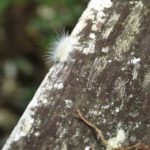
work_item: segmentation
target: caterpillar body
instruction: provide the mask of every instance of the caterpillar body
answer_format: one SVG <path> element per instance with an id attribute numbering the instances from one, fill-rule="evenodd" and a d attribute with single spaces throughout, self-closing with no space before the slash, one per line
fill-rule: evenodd
<path id="1" fill-rule="evenodd" d="M 59 35 L 56 40 L 55 39 L 52 43 L 51 49 L 48 51 L 47 60 L 50 61 L 51 61 L 55 63 L 58 62 L 62 63 L 66 62 L 70 59 L 70 55 L 73 50 L 73 48 L 74 40 L 72 36 L 67 33 L 63 33 L 59 34 Z"/>

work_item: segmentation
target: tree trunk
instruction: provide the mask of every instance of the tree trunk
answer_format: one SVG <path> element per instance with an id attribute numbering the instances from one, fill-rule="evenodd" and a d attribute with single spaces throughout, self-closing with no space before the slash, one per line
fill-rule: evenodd
<path id="1" fill-rule="evenodd" d="M 73 55 L 71 55 L 71 61 L 63 63 L 57 63 L 52 66 L 41 85 L 4 146 L 2 150 L 82 150 L 87 149 L 92 143 L 94 150 L 105 149 L 105 147 L 97 137 L 95 133 L 79 119 L 76 110 L 78 109 L 102 131 L 106 139 L 109 139 L 116 136 L 118 130 L 122 130 L 125 134 L 125 138 L 122 142 L 122 146 L 126 146 L 135 144 L 139 142 L 147 144 L 150 144 L 150 57 L 150 0 L 144 0 L 129 1 L 120 0 L 91 0 L 87 8 L 84 12 L 71 35 L 76 39 Z"/>

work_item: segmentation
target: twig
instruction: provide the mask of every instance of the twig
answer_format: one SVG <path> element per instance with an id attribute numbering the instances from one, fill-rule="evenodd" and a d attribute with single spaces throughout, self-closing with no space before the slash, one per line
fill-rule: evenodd
<path id="1" fill-rule="evenodd" d="M 104 137 L 101 130 L 99 129 L 93 124 L 85 118 L 82 114 L 78 108 L 77 110 L 78 114 L 81 120 L 86 124 L 92 128 L 97 132 L 98 136 L 101 140 L 105 146 L 109 147 L 110 149 L 114 149 L 113 148 Z"/>
<path id="2" fill-rule="evenodd" d="M 109 143 L 104 137 L 101 130 L 99 129 L 92 123 L 83 116 L 79 109 L 77 109 L 77 112 L 80 118 L 84 123 L 90 127 L 95 130 L 98 135 L 98 136 L 106 147 L 109 147 L 109 149 L 116 150 L 139 150 L 137 149 L 144 150 L 150 150 L 150 145 L 147 145 L 140 143 L 130 146 L 126 147 L 113 148 Z M 94 150 L 93 148 L 90 149 Z"/>

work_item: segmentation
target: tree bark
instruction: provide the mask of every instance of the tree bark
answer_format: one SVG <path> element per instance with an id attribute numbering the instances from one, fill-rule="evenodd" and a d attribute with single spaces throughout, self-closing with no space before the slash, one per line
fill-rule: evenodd
<path id="1" fill-rule="evenodd" d="M 70 61 L 63 63 L 57 63 L 52 66 L 46 76 L 26 110 L 7 141 L 2 150 L 76 150 L 82 150 L 87 149 L 92 143 L 94 150 L 105 149 L 101 141 L 97 139 L 96 134 L 78 118 L 76 110 L 78 109 L 100 129 L 101 129 L 106 139 L 114 137 L 120 128 L 125 132 L 126 138 L 121 145 L 125 146 L 135 144 L 139 142 L 150 144 L 150 56 L 150 1 L 146 0 L 127 1 L 121 0 L 91 0 L 87 8 L 84 12 L 75 28 L 71 34 L 76 40 L 73 53 Z"/>

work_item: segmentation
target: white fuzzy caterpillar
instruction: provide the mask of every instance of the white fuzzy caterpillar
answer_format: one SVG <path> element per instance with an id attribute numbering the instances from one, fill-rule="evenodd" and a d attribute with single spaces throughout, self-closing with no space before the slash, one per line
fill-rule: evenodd
<path id="1" fill-rule="evenodd" d="M 53 63 L 58 62 L 63 63 L 68 61 L 70 59 L 70 55 L 73 50 L 73 48 L 74 40 L 72 36 L 71 36 L 67 33 L 63 33 L 59 34 L 59 35 L 56 40 L 55 39 L 53 43 L 52 41 L 52 46 L 51 51 L 50 49 L 47 56 L 47 60 L 50 61 L 55 62 Z"/>

